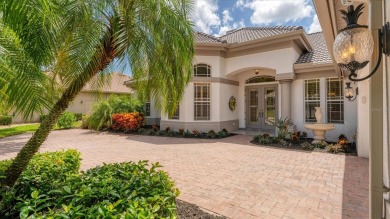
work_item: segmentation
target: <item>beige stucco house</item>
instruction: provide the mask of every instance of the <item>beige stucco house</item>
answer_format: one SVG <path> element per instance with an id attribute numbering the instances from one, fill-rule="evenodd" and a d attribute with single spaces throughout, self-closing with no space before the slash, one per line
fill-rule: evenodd
<path id="1" fill-rule="evenodd" d="M 132 90 L 128 87 L 124 85 L 124 82 L 130 80 L 130 76 L 118 73 L 112 73 L 109 80 L 106 80 L 110 83 L 104 83 L 103 87 L 97 88 L 94 84 L 95 79 L 90 81 L 79 93 L 71 103 L 66 111 L 75 113 L 88 114 L 91 110 L 93 105 L 100 99 L 105 99 L 112 95 L 132 95 Z M 16 115 L 13 119 L 13 123 L 30 122 L 39 122 L 39 115 L 35 114 L 32 119 L 27 121 L 23 119 L 22 115 Z"/>
<path id="2" fill-rule="evenodd" d="M 157 121 L 161 119 L 161 128 L 184 129 L 204 131 L 226 129 L 233 131 L 241 129 L 270 132 L 276 132 L 272 122 L 280 118 L 290 117 L 296 131 L 305 131 L 312 137 L 311 131 L 304 128 L 304 124 L 315 123 L 315 107 L 320 106 L 323 114 L 322 123 L 332 123 L 335 127 L 334 131 L 327 132 L 327 139 L 335 142 L 340 134 L 344 134 L 353 142 L 357 131 L 357 108 L 356 101 L 348 101 L 344 96 L 343 92 L 346 80 L 336 69 L 326 45 L 323 33 L 306 34 L 302 27 L 248 27 L 230 31 L 221 37 L 216 37 L 203 33 L 196 33 L 196 53 L 193 78 L 185 90 L 185 94 L 175 115 L 170 118 L 154 109 L 152 100 L 149 106 L 151 112 L 147 114 L 149 121 Z M 229 109 L 229 100 L 232 98 L 236 100 L 236 106 L 234 110 Z"/>

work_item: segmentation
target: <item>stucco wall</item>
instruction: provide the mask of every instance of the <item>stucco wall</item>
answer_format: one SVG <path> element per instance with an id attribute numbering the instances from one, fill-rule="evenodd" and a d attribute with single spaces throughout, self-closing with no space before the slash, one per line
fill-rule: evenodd
<path id="1" fill-rule="evenodd" d="M 239 73 L 246 70 L 246 69 L 256 67 L 261 68 L 276 69 L 277 74 L 288 73 L 293 73 L 293 63 L 295 63 L 297 55 L 297 51 L 293 48 L 286 48 L 284 49 L 275 50 L 271 51 L 268 51 L 261 53 L 247 55 L 228 58 L 226 60 L 226 75 L 229 76 Z"/>
<path id="2" fill-rule="evenodd" d="M 100 99 L 106 99 L 111 95 L 131 95 L 129 94 L 109 94 L 107 93 L 99 94 L 91 92 L 80 92 L 71 103 L 67 109 L 65 110 L 68 112 L 87 114 L 89 114 L 91 110 L 93 105 Z M 13 123 L 34 122 L 39 122 L 39 116 L 38 114 L 34 114 L 32 119 L 28 119 L 26 120 L 20 115 L 16 115 L 13 119 Z M 44 112 L 43 114 L 47 113 L 48 112 Z"/>
<path id="3" fill-rule="evenodd" d="M 357 112 L 356 101 L 349 101 L 344 97 L 344 124 L 334 124 L 335 129 L 326 133 L 326 139 L 332 141 L 337 141 L 339 134 L 345 134 L 351 142 L 353 138 L 356 133 L 357 123 L 356 116 L 357 118 Z M 292 115 L 291 119 L 296 126 L 297 131 L 304 131 L 308 133 L 308 137 L 313 137 L 312 131 L 304 128 L 305 123 L 304 92 L 304 79 L 298 79 L 294 81 L 293 80 L 291 88 L 292 96 L 291 104 L 292 110 Z M 326 122 L 326 78 L 322 77 L 320 80 L 320 105 L 323 116 L 322 117 L 322 123 Z"/>

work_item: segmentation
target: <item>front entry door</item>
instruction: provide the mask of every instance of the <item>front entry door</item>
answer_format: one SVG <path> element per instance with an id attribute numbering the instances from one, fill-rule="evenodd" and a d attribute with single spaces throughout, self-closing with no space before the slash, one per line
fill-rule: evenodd
<path id="1" fill-rule="evenodd" d="M 251 129 L 262 130 L 266 131 L 274 129 L 276 127 L 272 124 L 276 121 L 278 108 L 277 107 L 277 85 L 262 85 L 260 86 L 252 86 L 246 88 L 246 106 L 247 104 L 246 111 L 246 127 Z"/>

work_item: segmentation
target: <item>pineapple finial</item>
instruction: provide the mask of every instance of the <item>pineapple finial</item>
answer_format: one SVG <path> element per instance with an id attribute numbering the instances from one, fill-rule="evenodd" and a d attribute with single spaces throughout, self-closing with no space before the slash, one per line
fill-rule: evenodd
<path id="1" fill-rule="evenodd" d="M 342 18 L 346 21 L 347 25 L 347 26 L 356 25 L 357 25 L 357 23 L 358 19 L 363 12 L 362 11 L 364 8 L 364 3 L 357 5 L 356 10 L 353 5 L 348 6 L 348 11 L 342 10 L 340 10 L 341 14 L 343 15 Z"/>

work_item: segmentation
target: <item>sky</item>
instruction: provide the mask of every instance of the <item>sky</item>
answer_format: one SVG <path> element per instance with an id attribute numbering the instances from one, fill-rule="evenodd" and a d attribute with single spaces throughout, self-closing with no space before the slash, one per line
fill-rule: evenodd
<path id="1" fill-rule="evenodd" d="M 245 27 L 268 26 L 303 26 L 307 33 L 312 33 L 321 31 L 321 28 L 311 0 L 194 0 L 194 10 L 190 17 L 190 19 L 194 22 L 195 28 L 198 31 L 217 36 L 224 35 L 229 30 Z"/>

